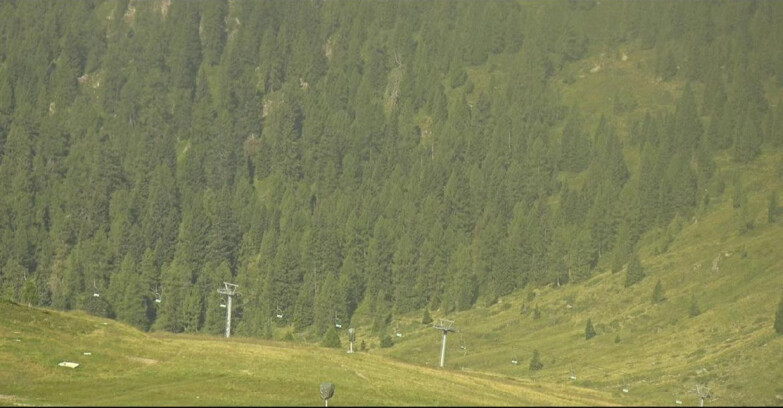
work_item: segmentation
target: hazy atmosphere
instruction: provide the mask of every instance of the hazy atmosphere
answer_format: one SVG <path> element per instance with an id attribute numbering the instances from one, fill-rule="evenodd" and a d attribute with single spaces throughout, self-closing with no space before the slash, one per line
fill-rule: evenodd
<path id="1" fill-rule="evenodd" d="M 783 5 L 782 1 L 572 1 L 125 0 L 61 1 L 0 1 L 0 405 L 332 406 L 717 405 L 783 406 L 783 203 Z"/>

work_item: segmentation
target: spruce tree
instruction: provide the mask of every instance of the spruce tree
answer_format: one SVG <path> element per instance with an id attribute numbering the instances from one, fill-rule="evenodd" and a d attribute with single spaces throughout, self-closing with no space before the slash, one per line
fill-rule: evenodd
<path id="1" fill-rule="evenodd" d="M 477 278 L 473 272 L 470 249 L 468 245 L 462 245 L 452 254 L 451 265 L 451 269 L 454 273 L 450 289 L 453 301 L 457 310 L 461 311 L 470 309 L 477 299 L 478 293 L 478 285 Z"/>
<path id="2" fill-rule="evenodd" d="M 532 356 L 529 367 L 530 371 L 537 371 L 543 368 L 543 363 L 541 362 L 539 350 L 535 349 Z"/>
<path id="3" fill-rule="evenodd" d="M 596 333 L 592 324 L 591 319 L 588 319 L 585 329 L 585 339 L 588 340 L 594 337 L 595 337 Z"/>
<path id="4" fill-rule="evenodd" d="M 161 271 L 162 288 L 161 291 L 162 301 L 158 307 L 154 328 L 174 332 L 182 332 L 184 327 L 185 317 L 185 303 L 191 278 L 191 271 L 176 257 L 172 263 L 163 267 Z"/>
<path id="5" fill-rule="evenodd" d="M 339 336 L 335 327 L 330 327 L 326 332 L 321 343 L 322 347 L 336 348 L 340 348 L 341 344 Z"/>
<path id="6" fill-rule="evenodd" d="M 771 143 L 774 147 L 778 147 L 783 146 L 783 103 L 779 102 L 777 106 L 773 121 L 774 125 L 771 126 L 770 133 L 768 137 Z M 779 74 L 778 78 L 780 81 L 781 76 Z"/>
<path id="7" fill-rule="evenodd" d="M 693 294 L 691 300 L 690 310 L 689 313 L 690 317 L 694 317 L 698 316 L 701 312 L 696 299 L 695 294 Z"/>
<path id="8" fill-rule="evenodd" d="M 213 1 L 200 3 L 203 29 L 203 53 L 205 62 L 209 64 L 214 64 L 218 63 L 227 39 L 226 18 L 228 11 L 228 2 L 223 0 Z"/>
<path id="9" fill-rule="evenodd" d="M 110 292 L 112 295 L 112 303 L 118 319 L 122 321 L 130 324 L 143 330 L 149 329 L 149 323 L 145 297 L 147 290 L 142 283 L 140 275 L 137 269 L 137 265 L 131 254 L 126 254 L 122 261 L 119 272 L 112 276 L 112 280 L 110 286 Z"/>
<path id="10" fill-rule="evenodd" d="M 393 346 L 394 344 L 393 340 L 391 336 L 387 334 L 388 335 L 382 336 L 382 337 L 380 341 L 380 347 L 383 348 L 388 348 Z"/>
<path id="11" fill-rule="evenodd" d="M 305 282 L 310 284 L 303 284 L 297 296 L 294 306 L 293 317 L 294 329 L 300 331 L 313 324 L 313 312 L 314 302 L 315 302 L 312 279 L 306 279 Z"/>
<path id="12" fill-rule="evenodd" d="M 425 307 L 422 319 L 422 324 L 427 324 L 432 323 L 433 320 L 428 309 L 426 308 Z"/>
<path id="13" fill-rule="evenodd" d="M 664 289 L 660 280 L 661 279 L 659 279 L 656 284 L 653 291 L 652 298 L 652 302 L 655 303 L 659 303 L 665 300 Z"/>
<path id="14" fill-rule="evenodd" d="M 273 339 L 274 337 L 274 329 L 272 324 L 270 320 L 264 324 L 262 334 L 263 338 L 268 339 Z"/>
<path id="15" fill-rule="evenodd" d="M 778 305 L 775 318 L 774 326 L 776 333 L 781 334 L 783 334 L 783 298 L 782 298 Z"/>
<path id="16" fill-rule="evenodd" d="M 612 273 L 615 273 L 621 270 L 631 253 L 633 248 L 633 244 L 631 241 L 631 228 L 628 222 L 623 222 L 620 226 L 618 233 L 616 242 L 613 253 L 611 268 Z"/>
<path id="17" fill-rule="evenodd" d="M 375 316 L 372 323 L 371 332 L 380 334 L 385 330 L 387 325 L 391 319 L 391 314 L 386 297 L 386 292 L 382 289 L 377 295 L 374 305 L 374 312 Z"/>
<path id="18" fill-rule="evenodd" d="M 95 316 L 104 317 L 110 318 L 115 317 L 113 310 L 111 306 L 104 297 L 95 297 L 88 294 L 82 295 L 81 304 L 81 308 L 88 313 Z"/>
<path id="19" fill-rule="evenodd" d="M 141 282 L 140 277 L 137 273 L 133 273 L 128 278 L 128 284 L 124 291 L 122 300 L 123 316 L 123 320 L 139 329 L 147 331 L 150 327 L 149 313 L 148 308 L 148 299 L 147 297 L 148 291 Z"/>
<path id="20" fill-rule="evenodd" d="M 327 276 L 318 287 L 318 291 L 314 301 L 313 310 L 313 318 L 312 327 L 315 334 L 319 335 L 327 331 L 328 327 L 333 327 L 336 323 L 335 319 L 344 315 L 342 310 L 338 310 L 340 301 L 337 296 L 338 284 L 334 273 L 324 272 Z"/>
<path id="21" fill-rule="evenodd" d="M 30 307 L 38 304 L 39 298 L 36 284 L 34 279 L 28 277 L 25 282 L 22 288 L 22 294 L 21 298 L 22 302 L 26 304 Z"/>
<path id="22" fill-rule="evenodd" d="M 625 287 L 629 287 L 636 283 L 640 282 L 644 277 L 644 273 L 643 268 L 637 256 L 634 254 L 632 257 L 627 269 L 627 273 L 625 283 Z"/>
<path id="23" fill-rule="evenodd" d="M 574 107 L 569 113 L 561 138 L 561 160 L 560 167 L 564 170 L 578 173 L 587 167 L 590 153 L 590 141 L 584 134 L 578 108 Z"/>
<path id="24" fill-rule="evenodd" d="M 741 206 L 735 209 L 734 214 L 735 223 L 740 234 L 743 234 L 753 229 L 755 225 L 750 213 L 749 209 L 749 205 L 746 197 L 742 202 Z"/>
<path id="25" fill-rule="evenodd" d="M 14 258 L 9 258 L 4 267 L 0 271 L 0 295 L 12 300 L 18 300 L 19 289 L 23 287 L 26 272 L 24 267 Z"/>
<path id="26" fill-rule="evenodd" d="M 758 115 L 747 108 L 747 112 L 742 119 L 741 123 L 736 130 L 734 134 L 733 155 L 734 160 L 743 163 L 748 163 L 757 157 L 760 153 L 760 149 L 762 142 L 762 138 L 761 131 L 758 124 Z"/>
<path id="27" fill-rule="evenodd" d="M 414 244 L 407 233 L 397 241 L 394 253 L 392 257 L 391 274 L 392 272 L 393 293 L 395 300 L 394 309 L 396 313 L 405 313 L 415 309 L 417 301 L 417 296 L 415 288 L 416 280 L 416 272 L 414 267 L 416 255 Z"/>
<path id="28" fill-rule="evenodd" d="M 184 301 L 183 314 L 183 330 L 188 333 L 195 333 L 202 329 L 204 321 L 204 294 L 198 286 L 191 286 L 189 289 Z"/>
<path id="29" fill-rule="evenodd" d="M 734 180 L 734 187 L 732 195 L 732 207 L 737 210 L 747 203 L 747 197 L 744 191 L 741 178 L 737 177 Z"/>

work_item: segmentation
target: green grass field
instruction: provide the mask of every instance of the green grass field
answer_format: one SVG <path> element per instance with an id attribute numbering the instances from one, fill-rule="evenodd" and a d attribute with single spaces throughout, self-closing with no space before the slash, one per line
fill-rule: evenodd
<path id="1" fill-rule="evenodd" d="M 296 405 L 317 406 L 323 404 L 318 392 L 320 382 L 331 381 L 337 385 L 331 405 L 609 405 L 616 402 L 607 392 L 520 379 L 421 366 L 367 353 L 348 354 L 344 351 L 291 343 L 235 338 L 165 334 L 146 334 L 114 321 L 90 316 L 80 312 L 63 312 L 32 308 L 3 301 L 0 308 L 0 405 L 58 405 L 121 406 L 142 405 L 170 406 L 185 405 Z M 60 361 L 78 362 L 80 366 L 75 369 L 57 366 Z"/>

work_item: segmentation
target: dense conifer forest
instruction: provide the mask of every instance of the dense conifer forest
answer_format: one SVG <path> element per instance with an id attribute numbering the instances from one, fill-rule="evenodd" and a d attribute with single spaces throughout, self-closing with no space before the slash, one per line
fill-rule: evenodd
<path id="1" fill-rule="evenodd" d="M 224 281 L 239 284 L 234 331 L 249 336 L 266 336 L 273 325 L 287 325 L 320 337 L 337 319 L 346 324 L 359 312 L 374 317 L 378 334 L 394 315 L 425 309 L 448 313 L 495 302 L 499 297 L 528 286 L 567 285 L 586 280 L 598 269 L 628 270 L 628 287 L 645 277 L 636 252 L 641 238 L 655 236 L 662 252 L 676 235 L 678 223 L 698 218 L 731 185 L 739 230 L 753 228 L 740 179 L 720 173 L 719 160 L 752 164 L 762 153 L 783 147 L 783 3 L 772 1 L 247 1 L 6 1 L 0 2 L 0 293 L 6 298 L 61 309 L 82 309 L 148 330 L 222 333 L 225 315 L 217 290 Z M 626 57 L 620 49 L 641 50 L 655 56 L 637 65 L 657 86 L 672 90 L 670 103 L 648 104 L 631 91 L 611 88 L 589 100 L 566 98 L 565 91 L 581 78 L 568 72 L 576 64 Z M 770 218 L 777 214 L 777 197 L 772 194 Z M 609 107 L 596 114 L 595 103 Z"/>

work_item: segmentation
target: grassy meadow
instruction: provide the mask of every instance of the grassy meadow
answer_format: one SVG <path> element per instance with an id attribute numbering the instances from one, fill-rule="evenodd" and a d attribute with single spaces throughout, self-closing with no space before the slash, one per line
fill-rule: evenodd
<path id="1" fill-rule="evenodd" d="M 348 354 L 344 351 L 300 344 L 237 338 L 227 339 L 200 335 L 146 334 L 114 321 L 87 315 L 81 312 L 63 312 L 33 308 L 3 301 L 0 308 L 0 405 L 175 406 L 197 406 L 246 405 L 257 406 L 290 405 L 318 406 L 323 404 L 318 392 L 320 382 L 329 381 L 336 383 L 336 391 L 330 405 L 607 405 L 617 404 L 608 393 L 579 387 L 550 384 L 504 376 L 484 375 L 447 369 L 443 370 L 403 362 L 369 353 Z M 57 366 L 60 361 L 78 362 L 80 366 L 74 369 Z"/>

